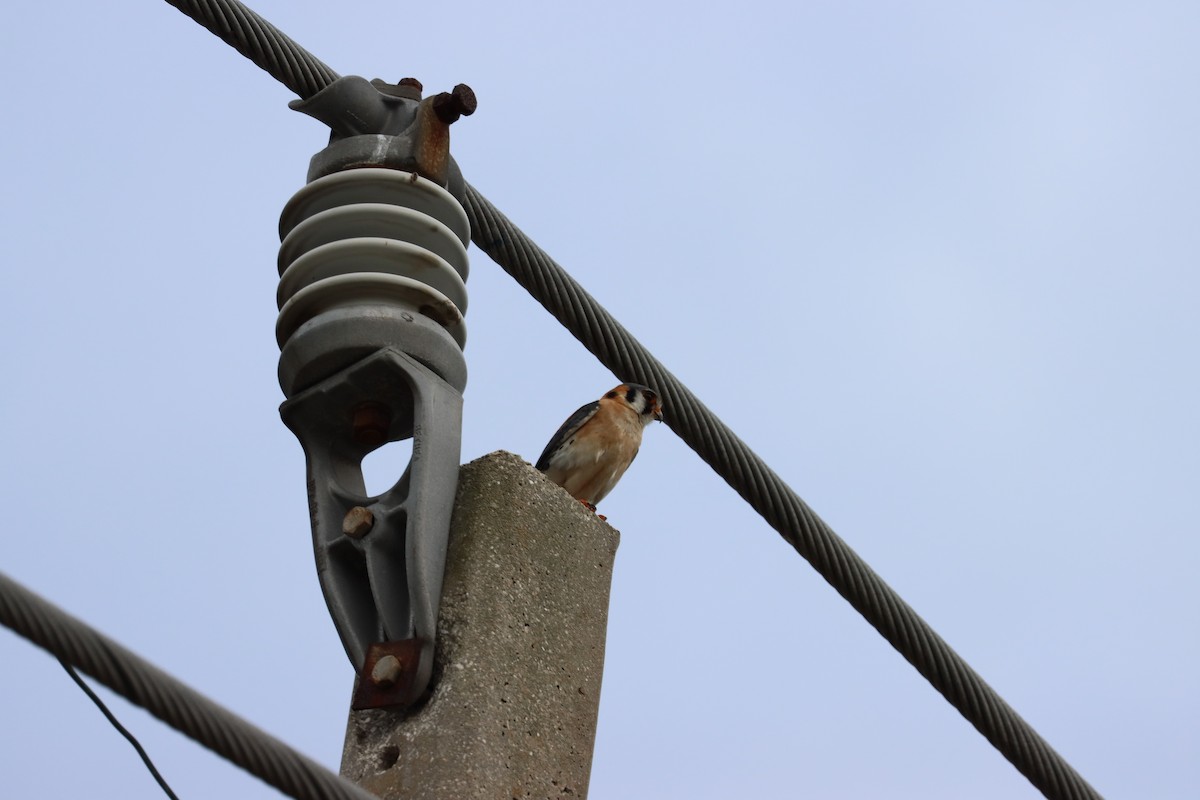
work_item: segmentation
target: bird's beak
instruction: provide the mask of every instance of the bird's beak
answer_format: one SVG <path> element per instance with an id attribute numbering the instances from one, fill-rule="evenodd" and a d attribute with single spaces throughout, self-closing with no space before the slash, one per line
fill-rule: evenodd
<path id="1" fill-rule="evenodd" d="M 661 422 L 663 421 L 663 411 L 661 405 L 655 412 L 653 416 L 654 420 Z"/>

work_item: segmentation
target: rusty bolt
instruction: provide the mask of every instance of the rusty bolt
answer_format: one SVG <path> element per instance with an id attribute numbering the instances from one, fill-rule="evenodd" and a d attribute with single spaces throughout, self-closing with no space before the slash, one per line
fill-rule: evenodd
<path id="1" fill-rule="evenodd" d="M 418 79 L 410 77 L 406 77 L 399 80 L 397 84 L 398 86 L 413 87 L 419 92 L 423 90 L 423 85 Z"/>
<path id="2" fill-rule="evenodd" d="M 386 441 L 392 415 L 390 409 L 383 405 L 376 403 L 364 403 L 355 408 L 353 414 L 352 425 L 353 437 L 356 442 L 369 446 L 379 445 Z"/>
<path id="3" fill-rule="evenodd" d="M 473 90 L 467 84 L 457 84 L 452 91 L 452 97 L 456 99 L 461 107 L 461 113 L 465 116 L 470 116 L 476 112 L 478 105 L 477 98 Z"/>
<path id="4" fill-rule="evenodd" d="M 450 93 L 442 92 L 433 98 L 433 110 L 441 120 L 448 125 L 454 123 L 462 116 L 469 116 L 477 110 L 477 99 L 472 89 L 464 84 L 457 84 Z"/>
<path id="5" fill-rule="evenodd" d="M 402 664 L 396 656 L 388 654 L 378 659 L 371 672 L 371 681 L 380 688 L 385 689 L 389 688 L 398 682 L 402 673 Z"/>
<path id="6" fill-rule="evenodd" d="M 360 539 L 370 531 L 374 523 L 374 517 L 370 510 L 361 506 L 355 506 L 348 511 L 343 520 L 343 533 L 351 538 Z"/>

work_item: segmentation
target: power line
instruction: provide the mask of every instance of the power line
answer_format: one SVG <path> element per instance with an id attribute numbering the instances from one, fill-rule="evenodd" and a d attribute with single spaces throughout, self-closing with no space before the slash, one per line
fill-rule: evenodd
<path id="1" fill-rule="evenodd" d="M 216 703 L 0 572 L 0 623 L 82 671 L 187 736 L 296 800 L 377 800 L 374 795 L 335 774 L 244 719 Z"/>
<path id="2" fill-rule="evenodd" d="M 621 380 L 652 385 L 664 400 L 665 422 L 792 546 L 1001 753 L 1047 797 L 1056 800 L 1096 800 L 1101 795 L 1010 706 L 961 657 L 756 454 L 563 269 L 469 184 L 466 209 L 472 225 L 472 240 L 515 279 Z"/>
<path id="3" fill-rule="evenodd" d="M 167 2 L 203 26 L 302 98 L 307 98 L 338 78 L 338 74 L 302 48 L 277 28 L 242 3 L 225 0 L 167 0 Z"/>
<path id="4" fill-rule="evenodd" d="M 119 722 L 115 716 L 101 699 L 82 678 L 75 670 L 72 665 L 60 657 L 58 661 L 71 678 L 99 709 L 114 728 L 125 737 L 134 748 L 151 774 L 167 796 L 173 800 L 180 800 L 159 772 L 147 753 L 135 736 Z"/>

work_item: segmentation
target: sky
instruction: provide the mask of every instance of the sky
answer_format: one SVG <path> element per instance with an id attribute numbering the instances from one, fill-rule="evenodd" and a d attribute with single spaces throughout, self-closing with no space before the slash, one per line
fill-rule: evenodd
<path id="1" fill-rule="evenodd" d="M 480 109 L 453 127 L 453 152 L 468 180 L 548 251 L 762 457 L 1104 796 L 1193 799 L 1200 780 L 1200 539 L 1199 321 L 1200 5 L 1184 2 L 743 2 L 718 12 L 683 3 L 328 3 L 262 0 L 252 7 L 340 74 L 420 79 L 430 93 L 469 83 Z M 314 576 L 301 447 L 279 420 L 274 331 L 278 215 L 327 137 L 317 121 L 287 109 L 288 90 L 165 2 L 14 4 L 0 30 L 0 67 L 7 77 L 0 215 L 0 483 L 0 570 L 331 769 L 338 767 L 353 676 Z M 633 468 L 600 509 L 623 535 L 615 567 L 591 798 L 1033 798 L 1039 793 L 665 425 L 650 428 Z M 533 461 L 566 415 L 619 382 L 499 268 L 472 246 L 462 461 L 503 448 Z M 134 753 L 45 652 L 0 628 L 0 793 L 7 797 L 162 797 Z M 281 795 L 102 689 L 181 798 Z M 365 464 L 369 488 L 389 486 L 404 460 L 389 450 Z"/>

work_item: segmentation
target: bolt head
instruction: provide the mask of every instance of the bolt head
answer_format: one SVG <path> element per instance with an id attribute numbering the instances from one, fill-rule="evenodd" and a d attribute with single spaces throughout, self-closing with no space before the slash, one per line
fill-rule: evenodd
<path id="1" fill-rule="evenodd" d="M 372 669 L 370 678 L 375 685 L 385 689 L 395 685 L 401 677 L 403 666 L 399 659 L 389 654 L 383 656 L 377 661 Z"/>
<path id="2" fill-rule="evenodd" d="M 355 506 L 348 511 L 343 520 L 343 532 L 346 536 L 356 539 L 360 539 L 370 531 L 374 523 L 373 513 L 365 507 Z"/>
<path id="3" fill-rule="evenodd" d="M 470 116 L 477 110 L 478 104 L 477 98 L 473 90 L 467 84 L 457 84 L 453 89 L 451 94 L 457 101 L 463 116 Z"/>
<path id="4" fill-rule="evenodd" d="M 354 410 L 352 420 L 352 431 L 354 440 L 360 444 L 371 446 L 377 446 L 386 441 L 391 422 L 392 415 L 390 409 L 378 403 L 363 403 Z"/>
<path id="5" fill-rule="evenodd" d="M 451 92 L 442 92 L 433 98 L 433 110 L 441 120 L 448 125 L 453 123 L 463 116 L 469 116 L 477 110 L 477 99 L 472 89 L 464 84 L 457 84 Z"/>

